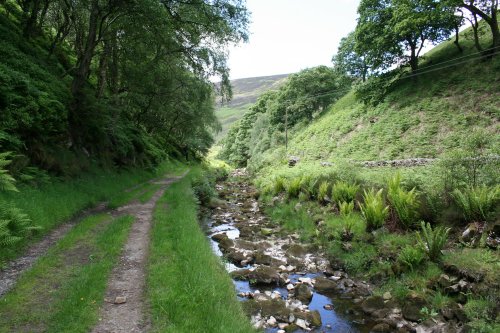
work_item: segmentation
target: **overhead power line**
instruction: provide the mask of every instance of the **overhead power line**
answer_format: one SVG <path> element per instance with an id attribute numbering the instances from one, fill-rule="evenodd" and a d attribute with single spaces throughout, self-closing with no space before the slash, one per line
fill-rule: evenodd
<path id="1" fill-rule="evenodd" d="M 461 57 L 446 61 L 430 66 L 421 69 L 426 69 L 425 71 L 412 74 L 400 77 L 396 79 L 396 81 L 405 79 L 415 77 L 440 70 L 452 67 L 458 65 L 481 59 L 490 57 L 495 55 L 500 54 L 500 50 L 489 54 L 485 54 L 469 59 L 459 62 L 454 63 L 449 65 L 443 66 L 442 65 L 449 62 L 454 61 L 468 57 L 468 56 Z M 312 99 L 350 91 L 353 88 L 349 87 L 349 88 L 338 90 L 332 90 L 326 91 L 316 95 L 311 96 L 303 97 L 303 99 Z M 296 101 L 292 99 L 288 99 L 283 102 L 290 102 Z M 498 48 L 500 48 L 500 47 L 495 47 L 485 50 L 486 51 Z M 438 65 L 441 67 L 430 69 L 427 68 L 438 66 Z M 479 54 L 483 52 L 478 52 L 473 54 Z"/>

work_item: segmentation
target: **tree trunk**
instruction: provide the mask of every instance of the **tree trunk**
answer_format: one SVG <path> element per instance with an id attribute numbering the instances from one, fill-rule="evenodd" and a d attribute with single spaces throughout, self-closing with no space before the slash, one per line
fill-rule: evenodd
<path id="1" fill-rule="evenodd" d="M 457 24 L 455 27 L 455 39 L 454 43 L 458 49 L 460 53 L 463 53 L 463 49 L 459 43 L 459 27 Z"/>
<path id="2" fill-rule="evenodd" d="M 96 96 L 96 98 L 100 98 L 103 95 L 106 84 L 107 76 L 107 72 L 109 60 L 109 58 L 111 51 L 111 47 L 110 42 L 106 41 L 105 40 L 103 50 L 99 60 L 98 77 Z"/>
<path id="3" fill-rule="evenodd" d="M 413 74 L 418 68 L 418 56 L 416 50 L 416 42 L 415 42 L 412 40 L 408 40 L 411 50 L 410 56 L 410 60 L 409 63 Z"/>
<path id="4" fill-rule="evenodd" d="M 37 28 L 37 22 L 38 14 L 40 10 L 40 1 L 34 0 L 36 1 L 30 1 L 26 3 L 26 7 L 23 9 L 26 21 L 25 22 L 23 31 L 24 37 L 29 38 L 35 36 Z"/>
<path id="5" fill-rule="evenodd" d="M 473 2 L 469 3 L 463 3 L 462 6 L 470 11 L 474 16 L 477 22 L 476 15 L 482 18 L 489 26 L 491 30 L 492 36 L 492 48 L 500 47 L 500 30 L 498 26 L 498 20 L 497 16 L 498 8 L 498 0 L 492 0 L 491 4 L 490 12 L 491 10 L 491 16 L 484 12 L 482 10 L 475 6 Z M 496 50 L 492 50 L 491 54 L 493 52 Z"/>
<path id="6" fill-rule="evenodd" d="M 69 120 L 70 132 L 75 142 L 78 141 L 78 135 L 81 128 L 81 114 L 85 100 L 84 88 L 90 73 L 91 64 L 94 54 L 95 47 L 97 46 L 97 33 L 100 10 L 98 4 L 98 0 L 94 0 L 92 3 L 89 20 L 88 33 L 83 49 L 78 55 L 77 64 L 71 88 L 73 100 L 70 109 Z"/>
<path id="7" fill-rule="evenodd" d="M 492 14 L 492 22 L 490 25 L 490 29 L 491 27 L 493 37 L 492 46 L 493 48 L 497 48 L 500 47 L 500 30 L 498 24 L 498 19 L 497 15 L 499 11 L 495 9 Z M 492 50 L 495 51 L 500 51 L 498 50 Z"/>
<path id="8" fill-rule="evenodd" d="M 479 25 L 478 27 L 477 15 L 473 13 L 473 19 L 471 19 L 467 18 L 471 24 L 473 30 L 474 44 L 477 50 L 480 52 L 482 51 L 482 46 L 480 45 L 478 31 Z"/>

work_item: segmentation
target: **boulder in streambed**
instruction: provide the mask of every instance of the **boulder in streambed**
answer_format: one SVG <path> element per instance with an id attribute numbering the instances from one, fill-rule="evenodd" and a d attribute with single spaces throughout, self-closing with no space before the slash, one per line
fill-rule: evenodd
<path id="1" fill-rule="evenodd" d="M 311 289 L 308 285 L 304 284 L 300 284 L 296 285 L 294 290 L 295 298 L 305 304 L 309 304 L 311 302 L 313 295 L 313 293 Z"/>
<path id="2" fill-rule="evenodd" d="M 427 306 L 426 301 L 421 297 L 417 295 L 410 295 L 405 301 L 405 303 L 402 308 L 402 314 L 405 319 L 410 321 L 417 322 L 421 320 L 423 316 L 422 317 L 421 309 Z"/>
<path id="3" fill-rule="evenodd" d="M 323 277 L 317 277 L 315 280 L 314 289 L 320 293 L 332 293 L 338 291 L 338 288 L 337 283 L 327 278 Z"/>
<path id="4" fill-rule="evenodd" d="M 259 266 L 254 270 L 245 269 L 236 271 L 231 273 L 232 278 L 236 280 L 247 280 L 253 285 L 262 285 L 260 284 L 269 285 L 284 285 L 284 279 L 280 275 L 277 270 L 273 268 L 265 266 Z"/>
<path id="5" fill-rule="evenodd" d="M 233 248 L 229 248 L 231 249 L 228 249 L 225 256 L 226 256 L 228 260 L 237 266 L 243 267 L 241 266 L 243 266 L 242 262 L 248 263 L 253 258 L 251 258 L 243 252 L 238 251 Z"/>
<path id="6" fill-rule="evenodd" d="M 385 333 L 392 332 L 393 332 L 393 330 L 389 324 L 385 323 L 378 323 L 380 324 L 376 324 L 371 330 L 371 332 Z"/>
<path id="7" fill-rule="evenodd" d="M 298 325 L 297 320 L 301 319 L 307 322 L 312 326 L 316 327 L 320 327 L 322 324 L 321 317 L 320 313 L 316 310 L 312 311 L 306 312 L 301 312 L 295 311 L 293 315 L 297 318 L 296 323 Z"/>
<path id="8" fill-rule="evenodd" d="M 385 308 L 385 304 L 384 299 L 382 296 L 369 296 L 361 303 L 361 307 L 364 312 L 368 314 L 370 314 L 374 313 L 374 312 Z"/>
<path id="9" fill-rule="evenodd" d="M 229 238 L 225 233 L 221 235 L 225 235 L 223 237 L 219 237 L 216 239 L 213 240 L 218 241 L 219 245 L 220 248 L 222 252 L 226 252 L 231 248 L 235 245 L 234 244 L 233 240 L 229 239 Z M 213 238 L 215 236 L 214 234 Z"/>
<path id="10" fill-rule="evenodd" d="M 304 257 L 307 253 L 307 250 L 302 246 L 298 244 L 290 244 L 292 245 L 287 245 L 283 246 L 283 249 L 286 250 L 287 255 L 292 256 L 299 258 L 300 258 Z"/>
<path id="11" fill-rule="evenodd" d="M 238 239 L 234 241 L 235 247 L 241 249 L 252 251 L 257 250 L 257 245 L 256 243 L 240 239 Z"/>
<path id="12" fill-rule="evenodd" d="M 260 313 L 263 317 L 267 317 L 272 316 L 281 322 L 287 322 L 290 315 L 291 315 L 292 311 L 286 307 L 286 303 L 280 299 L 268 299 L 261 297 L 257 299 L 252 299 L 242 302 L 243 309 L 247 314 L 251 316 Z"/>
<path id="13" fill-rule="evenodd" d="M 260 231 L 263 236 L 268 236 L 272 234 L 273 234 L 273 229 L 269 228 L 261 228 Z"/>

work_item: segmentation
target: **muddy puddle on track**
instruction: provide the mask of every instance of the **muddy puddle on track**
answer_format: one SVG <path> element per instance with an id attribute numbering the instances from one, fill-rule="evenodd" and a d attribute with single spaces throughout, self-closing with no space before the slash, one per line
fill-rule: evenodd
<path id="1" fill-rule="evenodd" d="M 212 246 L 214 253 L 222 258 L 227 271 L 232 274 L 235 287 L 239 300 L 243 302 L 254 302 L 257 308 L 265 307 L 272 302 L 282 305 L 270 310 L 255 311 L 250 315 L 253 325 L 269 333 L 283 332 L 285 325 L 294 325 L 292 332 L 369 332 L 374 325 L 373 321 L 361 311 L 357 297 L 353 291 L 356 287 L 344 272 L 331 270 L 328 262 L 317 253 L 309 253 L 294 236 L 286 235 L 279 232 L 279 227 L 271 224 L 260 210 L 250 185 L 241 178 L 217 184 L 219 195 L 224 201 L 216 208 L 207 213 L 203 221 L 203 226 Z M 312 313 L 321 318 L 321 323 L 313 319 Z M 362 286 L 368 295 L 369 286 Z M 307 295 L 298 295 L 299 289 Z M 265 270 L 264 275 L 257 272 Z"/>

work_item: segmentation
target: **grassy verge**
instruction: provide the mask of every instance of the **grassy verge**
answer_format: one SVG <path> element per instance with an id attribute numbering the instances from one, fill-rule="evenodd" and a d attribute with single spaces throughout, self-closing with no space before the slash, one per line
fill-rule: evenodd
<path id="1" fill-rule="evenodd" d="M 142 193 L 141 188 L 148 185 L 142 184 L 130 192 L 123 192 L 128 188 L 167 173 L 179 173 L 184 167 L 180 163 L 166 162 L 154 170 L 147 170 L 137 169 L 119 172 L 99 170 L 69 181 L 56 181 L 36 187 L 19 186 L 19 192 L 0 193 L 0 201 L 9 203 L 21 209 L 34 223 L 42 228 L 33 237 L 27 238 L 6 249 L 2 248 L 0 255 L 0 262 L 10 260 L 18 256 L 27 245 L 34 240 L 43 236 L 56 226 L 69 219 L 82 210 L 95 205 L 100 202 L 109 201 L 116 207 L 126 203 Z"/>
<path id="2" fill-rule="evenodd" d="M 254 332 L 242 311 L 235 294 L 233 284 L 218 258 L 215 257 L 205 236 L 198 225 L 196 201 L 188 177 L 172 185 L 160 201 L 154 215 L 147 283 L 153 322 L 153 332 L 173 332 L 177 333 L 210 332 Z M 199 170 L 192 170 L 191 175 L 196 174 Z"/>
<path id="3" fill-rule="evenodd" d="M 107 215 L 97 215 L 85 219 L 73 229 L 28 271 L 20 278 L 15 288 L 0 301 L 0 332 L 87 332 L 96 323 L 99 309 L 103 298 L 108 277 L 127 237 L 133 218 L 126 216 L 111 221 L 111 217 Z"/>

